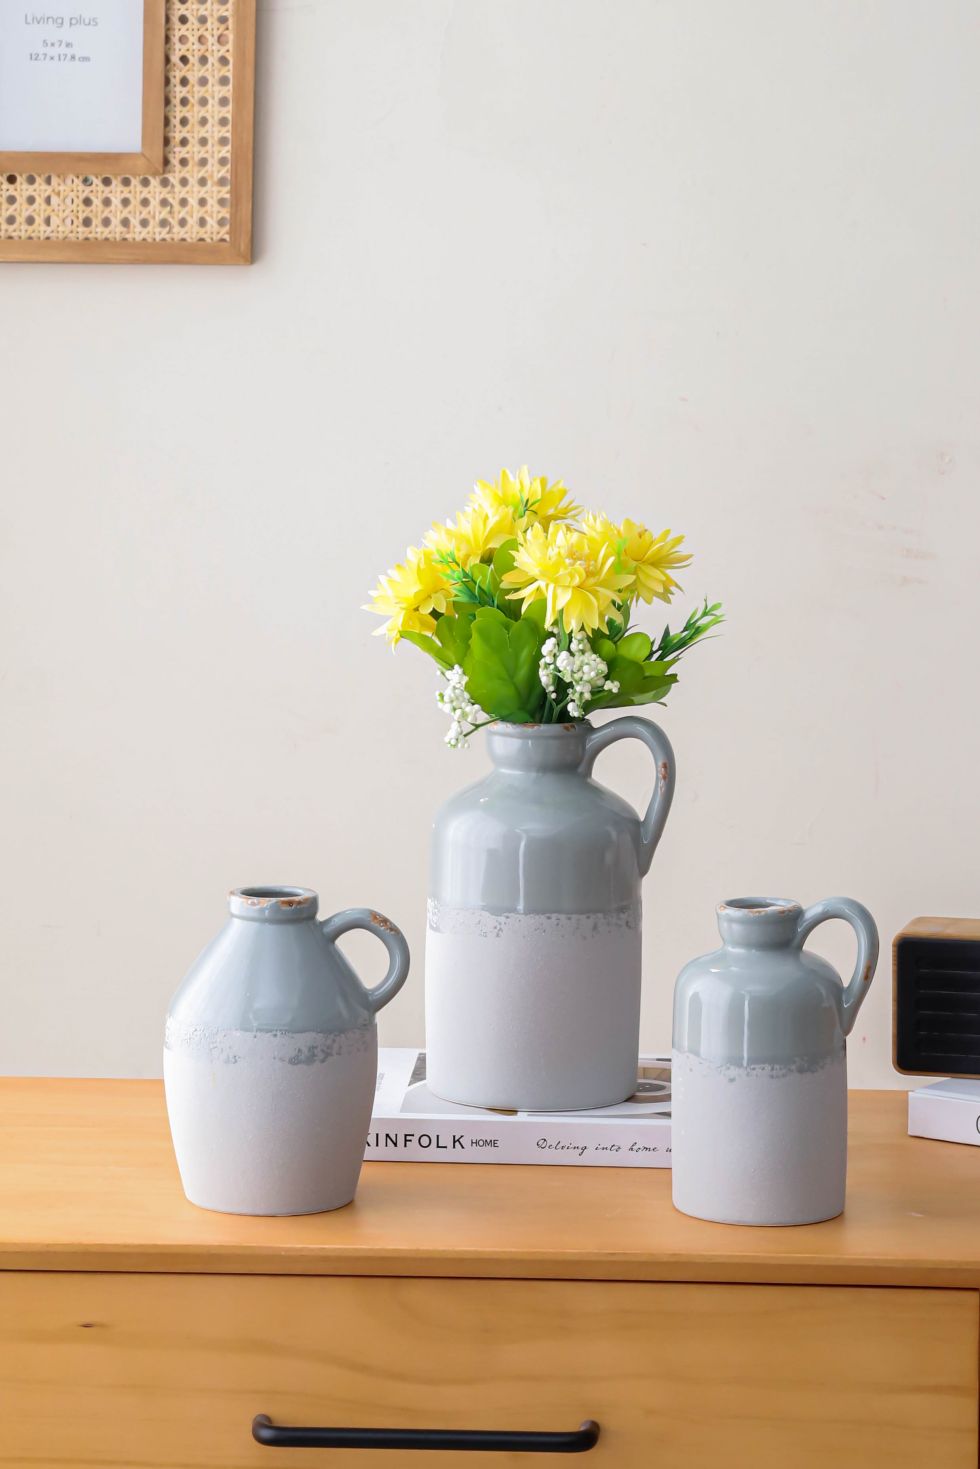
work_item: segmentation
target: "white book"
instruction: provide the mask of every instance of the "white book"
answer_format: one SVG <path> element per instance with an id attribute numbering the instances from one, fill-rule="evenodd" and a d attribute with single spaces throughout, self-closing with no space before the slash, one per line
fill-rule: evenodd
<path id="1" fill-rule="evenodd" d="M 367 1161 L 400 1161 L 636 1167 L 670 1167 L 670 1058 L 659 1056 L 640 1056 L 636 1091 L 630 1099 L 616 1106 L 570 1113 L 496 1111 L 454 1104 L 436 1097 L 426 1086 L 425 1051 L 405 1048 L 381 1048 L 373 1118 L 365 1155 Z"/>
<path id="2" fill-rule="evenodd" d="M 980 1081 L 948 1079 L 926 1085 L 910 1092 L 908 1100 L 908 1131 L 910 1135 L 946 1141 L 980 1145 Z"/>

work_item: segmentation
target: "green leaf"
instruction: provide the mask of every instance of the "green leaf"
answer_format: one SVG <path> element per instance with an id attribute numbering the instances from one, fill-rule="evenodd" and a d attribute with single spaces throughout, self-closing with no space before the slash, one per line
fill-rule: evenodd
<path id="1" fill-rule="evenodd" d="M 489 717 L 496 719 L 508 719 L 514 710 L 517 693 L 512 681 L 503 670 L 489 666 L 487 660 L 478 661 L 472 652 L 468 655 L 467 680 L 467 691 Z"/>
<path id="2" fill-rule="evenodd" d="M 492 623 L 498 625 L 508 631 L 511 621 L 502 610 L 495 606 L 489 606 L 483 605 L 473 615 L 473 622 Z"/>
<path id="3" fill-rule="evenodd" d="M 614 641 L 622 636 L 624 630 L 624 626 L 623 622 L 616 618 L 611 616 L 607 618 L 607 631 L 610 638 Z"/>
<path id="4" fill-rule="evenodd" d="M 454 603 L 465 605 L 484 605 L 493 606 L 500 589 L 500 582 L 491 565 L 479 562 L 465 569 L 456 562 L 448 565 L 447 575 L 452 586 Z"/>
<path id="5" fill-rule="evenodd" d="M 537 695 L 542 692 L 538 672 L 542 642 L 541 631 L 534 622 L 522 620 L 512 627 L 509 638 L 514 680 L 520 694 L 520 707 L 525 708 L 538 702 Z"/>
<path id="6" fill-rule="evenodd" d="M 507 626 L 484 618 L 474 619 L 469 652 L 486 659 L 496 658 L 505 661 L 509 650 L 509 635 Z"/>
<path id="7" fill-rule="evenodd" d="M 533 720 L 543 706 L 545 696 L 537 674 L 543 631 L 532 621 L 525 619 L 513 624 L 499 609 L 482 609 L 474 618 L 470 643 L 463 666 L 467 677 L 467 688 L 472 697 L 489 716 L 513 721 L 518 714 L 524 716 L 518 723 Z"/>
<path id="8" fill-rule="evenodd" d="M 460 612 L 455 615 L 446 615 L 440 618 L 436 625 L 436 637 L 450 660 L 449 666 L 461 665 L 470 640 L 473 618 L 470 612 Z"/>
<path id="9" fill-rule="evenodd" d="M 644 665 L 633 659 L 618 654 L 609 665 L 608 679 L 616 681 L 620 685 L 619 692 L 620 696 L 625 696 L 641 690 L 644 684 Z"/>
<path id="10" fill-rule="evenodd" d="M 658 655 L 662 657 L 678 657 L 696 642 L 702 639 L 713 629 L 726 619 L 720 603 L 709 604 L 706 599 L 704 605 L 690 614 L 681 630 L 673 635 L 667 625 L 664 630 L 657 648 Z"/>
<path id="11" fill-rule="evenodd" d="M 616 655 L 616 646 L 609 638 L 600 636 L 592 644 L 594 652 L 608 664 Z"/>
<path id="12" fill-rule="evenodd" d="M 402 639 L 416 646 L 426 653 L 438 663 L 441 668 L 446 669 L 452 668 L 456 660 L 450 656 L 437 640 L 430 635 L 407 631 L 402 633 Z"/>
<path id="13" fill-rule="evenodd" d="M 513 569 L 515 561 L 515 554 L 518 547 L 518 542 L 516 538 L 511 538 L 503 542 L 494 553 L 492 560 L 492 568 L 498 578 L 502 579 L 505 574 Z"/>
<path id="14" fill-rule="evenodd" d="M 646 687 L 640 692 L 630 696 L 629 703 L 636 706 L 663 702 L 672 687 L 677 681 L 677 675 L 671 675 L 657 683 Z"/>
<path id="15" fill-rule="evenodd" d="M 497 605 L 513 622 L 521 619 L 521 597 L 511 595 L 512 589 L 503 584 L 503 577 L 513 569 L 518 542 L 516 538 L 512 538 L 500 544 L 493 556 L 491 565 L 498 582 L 498 588 L 495 599 Z"/>
<path id="16" fill-rule="evenodd" d="M 530 603 L 521 615 L 521 621 L 531 621 L 543 630 L 545 626 L 547 607 L 546 602 L 542 597 Z M 519 604 L 515 599 L 515 606 Z"/>
<path id="17" fill-rule="evenodd" d="M 617 650 L 621 656 L 641 661 L 648 659 L 652 650 L 652 642 L 649 636 L 645 633 L 638 631 L 627 635 L 619 642 Z"/>
<path id="18" fill-rule="evenodd" d="M 477 588 L 468 581 L 457 580 L 453 585 L 453 598 L 454 604 L 473 605 L 480 605 L 480 596 Z"/>
<path id="19" fill-rule="evenodd" d="M 490 564 L 476 563 L 470 569 L 470 573 L 478 587 L 490 604 L 494 604 L 500 588 L 500 581 Z"/>

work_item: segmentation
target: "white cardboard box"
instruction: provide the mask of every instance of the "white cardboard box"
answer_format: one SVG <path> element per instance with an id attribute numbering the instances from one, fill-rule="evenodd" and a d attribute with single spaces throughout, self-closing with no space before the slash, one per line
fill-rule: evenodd
<path id="1" fill-rule="evenodd" d="M 980 1081 L 968 1080 L 944 1079 L 911 1091 L 908 1100 L 908 1131 L 910 1135 L 980 1146 Z"/>

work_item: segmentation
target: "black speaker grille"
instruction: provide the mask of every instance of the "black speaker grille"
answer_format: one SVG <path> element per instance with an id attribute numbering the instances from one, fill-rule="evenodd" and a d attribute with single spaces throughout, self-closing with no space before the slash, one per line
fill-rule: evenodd
<path id="1" fill-rule="evenodd" d="M 895 1045 L 896 1065 L 905 1072 L 980 1076 L 980 941 L 957 939 L 911 937 L 898 940 L 896 948 L 896 1030 Z"/>

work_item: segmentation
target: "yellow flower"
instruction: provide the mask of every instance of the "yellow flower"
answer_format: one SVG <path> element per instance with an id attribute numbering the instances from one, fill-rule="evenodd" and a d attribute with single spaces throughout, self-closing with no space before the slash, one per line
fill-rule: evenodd
<path id="1" fill-rule="evenodd" d="M 652 602 L 655 598 L 670 603 L 673 592 L 679 586 L 669 572 L 687 565 L 692 559 L 691 555 L 677 550 L 684 540 L 683 535 L 672 537 L 669 529 L 656 535 L 644 526 L 626 518 L 619 529 L 622 539 L 622 567 L 636 579 L 631 591 L 645 602 Z"/>
<path id="2" fill-rule="evenodd" d="M 624 542 L 623 530 L 603 513 L 590 512 L 581 517 L 580 530 L 592 558 L 598 561 L 610 555 L 616 563 L 616 569 L 621 572 L 624 568 L 619 564 Z"/>
<path id="3" fill-rule="evenodd" d="M 477 481 L 470 503 L 491 510 L 503 508 L 510 512 L 516 528 L 521 529 L 535 523 L 545 528 L 556 522 L 569 520 L 579 513 L 580 507 L 570 499 L 569 493 L 560 479 L 549 484 L 545 476 L 531 477 L 525 465 L 515 475 L 503 469 L 496 482 Z"/>
<path id="4" fill-rule="evenodd" d="M 503 576 L 503 584 L 520 588 L 509 595 L 522 599 L 522 614 L 534 600 L 544 599 L 546 604 L 546 624 L 553 627 L 561 616 L 566 629 L 570 631 L 604 629 L 609 608 L 633 578 L 616 571 L 614 554 L 608 550 L 596 556 L 585 534 L 565 526 L 552 524 L 547 530 L 533 524 L 516 551 L 514 569 Z"/>
<path id="5" fill-rule="evenodd" d="M 433 613 L 445 614 L 449 609 L 452 601 L 452 590 L 439 563 L 431 549 L 409 547 L 404 564 L 400 563 L 379 579 L 378 585 L 371 594 L 372 600 L 365 609 L 386 617 L 387 622 L 375 632 L 386 637 L 394 646 L 405 632 L 434 633 L 436 623 Z"/>
<path id="6" fill-rule="evenodd" d="M 463 568 L 467 569 L 516 533 L 512 515 L 506 505 L 491 509 L 478 505 L 473 505 L 458 514 L 455 522 L 435 523 L 424 538 L 425 546 L 436 554 L 453 556 Z"/>

